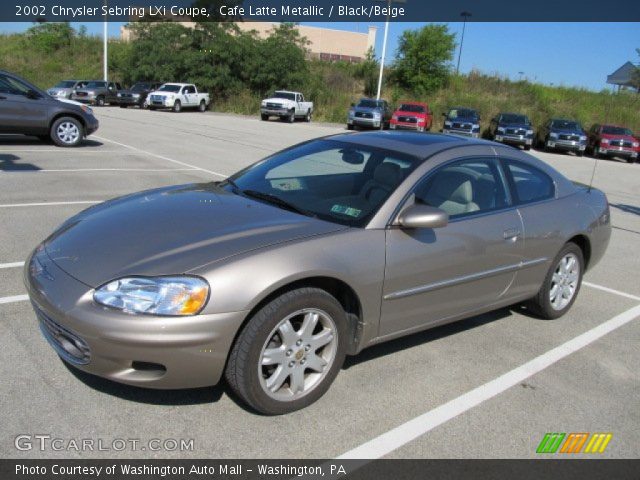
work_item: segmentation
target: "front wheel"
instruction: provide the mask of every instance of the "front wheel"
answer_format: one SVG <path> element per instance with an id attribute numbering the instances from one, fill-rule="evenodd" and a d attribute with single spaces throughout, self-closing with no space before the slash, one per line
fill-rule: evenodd
<path id="1" fill-rule="evenodd" d="M 287 119 L 288 123 L 294 123 L 295 119 L 295 111 L 291 111 L 288 116 Z"/>
<path id="2" fill-rule="evenodd" d="M 347 130 L 354 130 L 354 125 L 350 124 L 347 124 Z"/>
<path id="3" fill-rule="evenodd" d="M 84 127 L 80 121 L 71 117 L 62 117 L 54 122 L 50 130 L 50 137 L 56 145 L 63 147 L 75 147 L 84 139 Z"/>
<path id="4" fill-rule="evenodd" d="M 572 306 L 578 294 L 581 285 L 584 266 L 584 260 L 582 251 L 576 243 L 569 242 L 563 247 L 554 260 L 537 295 L 528 304 L 531 311 L 544 319 L 556 319 L 565 314 Z"/>
<path id="5" fill-rule="evenodd" d="M 176 113 L 177 113 L 181 112 L 182 108 L 181 103 L 179 100 L 176 100 L 173 107 L 173 111 Z"/>
<path id="6" fill-rule="evenodd" d="M 347 321 L 345 313 L 339 302 L 326 291 L 315 288 L 300 288 L 286 293 L 269 302 L 254 315 L 240 333 L 231 350 L 225 374 L 228 383 L 244 402 L 259 412 L 270 415 L 285 414 L 305 407 L 315 402 L 326 392 L 341 368 L 346 354 Z"/>
<path id="7" fill-rule="evenodd" d="M 264 121 L 268 121 L 269 119 L 269 115 L 263 114 L 261 114 L 261 120 Z"/>
<path id="8" fill-rule="evenodd" d="M 118 106 L 121 108 L 126 109 L 127 107 L 127 105 L 122 104 Z"/>
<path id="9" fill-rule="evenodd" d="M 97 106 L 101 106 L 99 107 L 105 106 L 105 98 L 102 96 L 98 96 L 96 102 Z"/>

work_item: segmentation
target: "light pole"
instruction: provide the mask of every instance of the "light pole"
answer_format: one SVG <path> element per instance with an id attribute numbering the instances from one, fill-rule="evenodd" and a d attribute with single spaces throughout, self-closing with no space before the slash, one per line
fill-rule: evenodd
<path id="1" fill-rule="evenodd" d="M 520 71 L 518 72 L 519 76 L 519 81 L 522 81 L 523 80 L 524 72 Z"/>
<path id="2" fill-rule="evenodd" d="M 108 23 L 107 19 L 106 8 L 105 9 L 105 18 L 103 24 L 103 77 L 104 81 L 108 81 Z M 107 7 L 107 0 L 105 0 L 104 3 L 105 7 Z"/>
<path id="3" fill-rule="evenodd" d="M 379 77 L 378 81 L 377 90 L 376 100 L 379 100 L 381 91 L 382 82 L 386 51 L 389 24 L 391 3 L 406 3 L 406 0 L 386 0 L 387 6 L 387 16 L 385 24 L 384 35 L 383 40 L 382 55 L 380 64 Z M 377 0 L 380 1 L 385 1 L 383 0 Z"/>
<path id="4" fill-rule="evenodd" d="M 467 18 L 473 15 L 468 11 L 464 11 L 460 14 L 463 18 L 463 28 L 461 37 L 461 41 L 459 50 L 458 63 L 457 61 L 456 75 L 460 74 L 459 73 L 460 64 L 463 45 L 464 37 L 466 26 Z"/>

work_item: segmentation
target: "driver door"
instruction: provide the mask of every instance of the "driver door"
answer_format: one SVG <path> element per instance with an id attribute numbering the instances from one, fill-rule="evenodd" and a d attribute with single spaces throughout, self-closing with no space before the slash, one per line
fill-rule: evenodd
<path id="1" fill-rule="evenodd" d="M 523 258 L 522 223 L 516 209 L 511 207 L 502 171 L 494 158 L 473 158 L 446 163 L 419 182 L 409 202 L 421 202 L 441 209 L 449 213 L 449 223 L 445 227 L 433 229 L 405 229 L 398 227 L 388 227 L 387 234 L 386 264 L 379 336 L 423 328 L 462 314 L 475 311 L 505 298 L 514 279 L 519 265 Z"/>
<path id="2" fill-rule="evenodd" d="M 30 87 L 15 79 L 6 75 L 0 74 L 0 132 L 5 133 L 21 133 L 46 131 L 48 124 L 48 114 L 49 102 L 44 98 L 39 95 L 31 97 L 29 95 Z"/>

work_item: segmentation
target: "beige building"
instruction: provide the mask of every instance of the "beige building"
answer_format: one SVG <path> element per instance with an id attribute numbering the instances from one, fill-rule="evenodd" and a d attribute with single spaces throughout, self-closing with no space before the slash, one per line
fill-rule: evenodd
<path id="1" fill-rule="evenodd" d="M 330 61 L 340 60 L 354 62 L 358 62 L 365 58 L 369 49 L 375 49 L 376 34 L 377 28 L 369 25 L 367 33 L 364 33 L 302 25 L 298 25 L 297 28 L 301 36 L 305 37 L 310 42 L 307 47 L 312 57 Z M 268 37 L 270 31 L 278 24 L 267 22 L 238 22 L 238 27 L 244 31 L 255 30 L 260 38 Z M 121 39 L 128 42 L 131 38 L 131 29 L 126 25 L 121 27 Z M 183 26 L 193 27 L 194 23 L 186 22 L 180 22 Z"/>

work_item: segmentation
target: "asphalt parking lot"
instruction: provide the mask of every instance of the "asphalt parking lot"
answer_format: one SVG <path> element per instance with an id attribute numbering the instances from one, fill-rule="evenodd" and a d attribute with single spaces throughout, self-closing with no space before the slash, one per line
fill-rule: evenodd
<path id="1" fill-rule="evenodd" d="M 602 458 L 637 458 L 640 454 L 640 266 L 640 165 L 614 160 L 599 160 L 593 185 L 606 191 L 612 206 L 613 233 L 606 257 L 587 275 L 580 295 L 569 314 L 555 322 L 532 318 L 516 308 L 501 310 L 371 348 L 348 360 L 328 394 L 307 409 L 283 417 L 263 417 L 245 410 L 224 385 L 205 389 L 170 392 L 136 389 L 69 370 L 42 339 L 21 282 L 21 263 L 29 252 L 63 220 L 93 203 L 130 192 L 170 184 L 217 180 L 275 151 L 307 139 L 342 131 L 343 127 L 304 123 L 288 124 L 229 115 L 189 113 L 177 114 L 105 107 L 96 110 L 102 127 L 78 149 L 62 149 L 25 137 L 0 137 L 0 425 L 0 458 L 68 457 L 72 458 L 153 457 L 232 458 L 330 458 L 343 455 L 384 455 L 394 458 L 532 458 L 545 432 L 608 432 L 614 435 Z M 110 446 L 112 439 L 157 439 L 194 439 L 193 451 L 112 450 L 79 452 L 73 449 L 18 451 L 14 445 L 15 436 L 44 434 L 63 439 L 101 438 Z M 533 152 L 574 180 L 589 183 L 595 161 L 591 158 Z"/>

